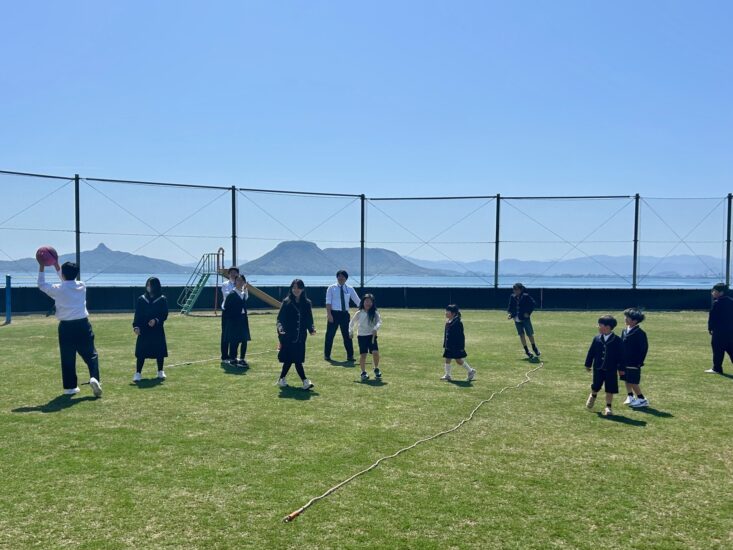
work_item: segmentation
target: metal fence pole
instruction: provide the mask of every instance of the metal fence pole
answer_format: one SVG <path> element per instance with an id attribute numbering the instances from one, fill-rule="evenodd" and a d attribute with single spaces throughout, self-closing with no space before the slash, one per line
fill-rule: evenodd
<path id="1" fill-rule="evenodd" d="M 361 194 L 360 198 L 361 204 L 361 226 L 360 249 L 360 289 L 364 289 L 365 273 L 365 203 L 366 199 L 364 194 Z"/>
<path id="2" fill-rule="evenodd" d="M 640 196 L 637 192 L 635 196 L 635 205 L 634 226 L 632 272 L 632 288 L 637 289 L 638 261 L 639 230 L 640 216 Z"/>
<path id="3" fill-rule="evenodd" d="M 495 239 L 494 262 L 495 269 L 494 280 L 494 288 L 498 288 L 499 284 L 499 255 L 500 233 L 500 211 L 501 195 L 497 193 L 496 198 L 496 210 Z"/>
<path id="4" fill-rule="evenodd" d="M 80 225 L 80 178 L 79 174 L 75 174 L 74 182 L 75 196 L 75 242 L 76 262 L 78 270 L 77 280 L 80 280 L 81 274 L 81 241 L 80 234 L 81 236 Z"/>
<path id="5" fill-rule="evenodd" d="M 727 196 L 727 218 L 726 241 L 726 285 L 730 285 L 730 277 L 731 255 L 731 231 L 733 199 L 733 194 L 729 193 Z"/>
<path id="6" fill-rule="evenodd" d="M 11 305 L 11 281 L 12 277 L 8 273 L 6 276 L 5 295 L 5 326 L 11 323 L 12 312 Z"/>
<path id="7" fill-rule="evenodd" d="M 237 208 L 236 195 L 237 191 L 235 186 L 231 186 L 231 222 L 232 226 L 231 230 L 232 246 L 232 265 L 236 267 L 237 263 Z"/>

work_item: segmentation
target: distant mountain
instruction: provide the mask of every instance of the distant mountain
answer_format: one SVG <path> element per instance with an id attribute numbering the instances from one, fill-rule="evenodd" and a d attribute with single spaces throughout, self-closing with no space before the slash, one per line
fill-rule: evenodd
<path id="1" fill-rule="evenodd" d="M 360 248 L 334 248 L 320 249 L 315 243 L 304 241 L 287 241 L 279 244 L 273 249 L 259 258 L 243 264 L 241 268 L 245 274 L 270 275 L 295 274 L 310 275 L 324 275 L 342 268 L 347 270 L 352 275 L 360 274 Z M 369 272 L 386 275 L 436 276 L 455 275 L 457 272 L 422 267 L 406 260 L 393 251 L 380 248 L 365 248 L 365 259 Z"/>
<path id="2" fill-rule="evenodd" d="M 504 259 L 500 261 L 499 271 L 501 275 L 574 277 L 620 275 L 630 277 L 632 272 L 632 256 L 593 255 L 589 257 L 575 258 L 561 261 Z M 639 256 L 638 275 L 645 276 L 680 278 L 707 277 L 720 276 L 724 271 L 724 260 L 708 255 L 674 255 L 669 257 Z M 464 274 L 475 273 L 484 276 L 494 274 L 494 263 L 491 259 L 468 262 L 435 261 L 412 258 L 406 258 L 411 262 L 426 268 L 437 269 L 450 269 Z"/>
<path id="3" fill-rule="evenodd" d="M 121 273 L 126 274 L 130 273 L 151 275 L 160 274 L 173 274 L 190 273 L 192 268 L 183 266 L 167 261 L 110 249 L 101 242 L 95 249 L 81 252 L 81 266 L 83 274 L 96 273 L 102 271 L 109 273 Z M 0 261 L 0 271 L 37 271 L 38 264 L 35 258 L 26 258 L 15 261 Z M 76 260 L 75 253 L 60 255 L 59 263 Z"/>

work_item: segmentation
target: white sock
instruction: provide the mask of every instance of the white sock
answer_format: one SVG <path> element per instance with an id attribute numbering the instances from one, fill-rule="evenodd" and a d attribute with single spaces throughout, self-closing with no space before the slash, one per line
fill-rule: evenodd
<path id="1" fill-rule="evenodd" d="M 464 360 L 463 365 L 462 365 L 466 370 L 468 372 L 472 371 L 471 370 L 471 368 L 467 361 Z"/>
<path id="2" fill-rule="evenodd" d="M 451 375 L 451 368 L 452 368 L 450 363 L 446 363 L 444 364 L 445 374 L 449 376 Z"/>

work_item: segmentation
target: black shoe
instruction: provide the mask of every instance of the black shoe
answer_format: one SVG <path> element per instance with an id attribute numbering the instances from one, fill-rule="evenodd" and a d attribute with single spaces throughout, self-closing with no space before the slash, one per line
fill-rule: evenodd
<path id="1" fill-rule="evenodd" d="M 349 362 L 355 362 L 355 358 L 353 357 L 347 357 L 346 361 Z"/>
<path id="2" fill-rule="evenodd" d="M 249 367 L 248 362 L 242 358 L 238 360 L 238 364 L 242 367 L 245 368 Z"/>
<path id="3" fill-rule="evenodd" d="M 324 355 L 324 360 L 328 362 L 332 361 L 331 357 L 326 355 Z"/>
<path id="4" fill-rule="evenodd" d="M 531 352 L 527 351 L 526 354 L 528 359 L 532 360 L 533 358 L 534 360 L 534 356 Z"/>
<path id="5" fill-rule="evenodd" d="M 374 370 L 375 378 L 380 379 L 382 375 L 380 369 L 378 368 L 374 368 Z"/>
<path id="6" fill-rule="evenodd" d="M 236 359 L 232 359 L 228 361 L 228 364 L 231 366 L 238 366 L 238 363 Z"/>
<path id="7" fill-rule="evenodd" d="M 540 357 L 541 354 L 538 348 L 533 348 L 534 354 L 537 356 L 535 357 Z"/>

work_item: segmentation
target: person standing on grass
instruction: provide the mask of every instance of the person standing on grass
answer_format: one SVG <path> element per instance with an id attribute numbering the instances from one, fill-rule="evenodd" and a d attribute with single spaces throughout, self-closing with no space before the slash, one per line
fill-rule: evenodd
<path id="1" fill-rule="evenodd" d="M 634 308 L 624 310 L 626 328 L 622 332 L 621 336 L 623 351 L 623 374 L 621 378 L 625 383 L 628 398 L 623 402 L 633 408 L 649 407 L 649 402 L 643 394 L 640 388 L 641 367 L 643 366 L 648 350 L 648 341 L 646 333 L 639 326 L 646 316 L 639 310 Z"/>
<path id="2" fill-rule="evenodd" d="M 713 286 L 712 292 L 713 302 L 708 319 L 708 330 L 711 337 L 711 343 L 713 359 L 713 367 L 704 372 L 711 374 L 723 374 L 723 363 L 726 352 L 733 363 L 733 299 L 728 295 L 729 289 L 725 283 L 719 283 Z"/>
<path id="3" fill-rule="evenodd" d="M 345 270 L 339 270 L 336 275 L 338 282 L 328 287 L 326 294 L 327 327 L 324 346 L 324 359 L 330 362 L 333 343 L 337 328 L 341 331 L 347 356 L 347 361 L 354 362 L 354 353 L 353 342 L 349 337 L 349 324 L 350 320 L 349 307 L 351 301 L 358 307 L 360 306 L 360 299 L 355 290 L 347 284 L 348 274 Z"/>
<path id="4" fill-rule="evenodd" d="M 441 380 L 452 381 L 451 371 L 452 367 L 451 363 L 454 359 L 458 365 L 466 369 L 467 373 L 467 380 L 471 381 L 475 378 L 476 370 L 471 367 L 465 359 L 467 356 L 465 349 L 465 338 L 464 329 L 459 308 L 456 304 L 451 304 L 446 307 L 445 314 L 446 319 L 444 331 L 444 354 L 443 352 L 445 374 L 441 378 Z"/>
<path id="5" fill-rule="evenodd" d="M 591 387 L 591 393 L 586 402 L 586 408 L 592 409 L 601 388 L 605 386 L 606 404 L 603 416 L 613 416 L 612 407 L 613 396 L 618 393 L 618 373 L 622 368 L 623 354 L 621 339 L 612 332 L 617 325 L 616 319 L 610 315 L 603 315 L 598 320 L 598 335 L 594 337 L 586 357 L 585 368 L 589 373 L 592 369 L 593 375 Z"/>
<path id="6" fill-rule="evenodd" d="M 508 318 L 514 320 L 515 326 L 526 355 L 530 360 L 541 355 L 535 341 L 533 326 L 530 318 L 535 308 L 536 304 L 534 300 L 526 291 L 526 289 L 522 283 L 515 283 L 513 286 L 513 291 L 510 296 L 507 310 Z M 528 349 L 526 337 L 528 337 L 533 349 L 534 355 Z"/>
<path id="7" fill-rule="evenodd" d="M 235 288 L 227 294 L 226 300 L 223 305 L 222 316 L 225 321 L 225 339 L 227 347 L 228 364 L 232 366 L 249 367 L 245 359 L 248 343 L 251 338 L 250 333 L 246 303 L 248 296 L 248 292 L 246 288 L 246 278 L 239 273 L 235 278 Z M 239 348 L 239 359 L 237 359 L 237 352 Z"/>
<path id="8" fill-rule="evenodd" d="M 55 316 L 59 320 L 58 331 L 62 375 L 63 393 L 70 396 L 79 392 L 76 370 L 76 353 L 80 355 L 88 367 L 90 377 L 89 384 L 95 397 L 102 397 L 97 351 L 94 344 L 94 334 L 86 306 L 86 287 L 83 282 L 75 280 L 79 272 L 77 264 L 67 261 L 60 267 L 57 260 L 54 267 L 61 282 L 52 284 L 45 281 L 45 266 L 39 261 L 38 288 L 54 300 L 56 309 Z"/>
<path id="9" fill-rule="evenodd" d="M 313 318 L 311 301 L 307 297 L 304 282 L 300 279 L 294 279 L 291 284 L 288 296 L 283 301 L 277 319 L 277 330 L 280 348 L 278 355 L 278 359 L 283 365 L 277 385 L 282 388 L 288 387 L 286 377 L 290 369 L 294 365 L 303 385 L 303 389 L 310 390 L 315 386 L 306 376 L 304 368 L 306 349 L 306 342 L 308 334 L 314 335 L 316 331 Z"/>
<path id="10" fill-rule="evenodd" d="M 229 355 L 229 346 L 226 340 L 225 334 L 226 330 L 226 324 L 227 320 L 224 314 L 225 303 L 228 294 L 232 292 L 235 286 L 235 281 L 240 272 L 236 266 L 233 266 L 226 270 L 223 270 L 222 275 L 226 275 L 228 278 L 221 286 L 222 298 L 221 307 L 222 311 L 221 326 L 221 337 L 220 341 L 221 361 L 228 361 L 232 359 L 236 359 L 236 357 L 231 358 Z"/>
<path id="11" fill-rule="evenodd" d="M 157 364 L 157 377 L 161 380 L 166 380 L 164 369 L 164 360 L 168 355 L 164 324 L 168 316 L 168 306 L 166 297 L 162 293 L 162 287 L 159 279 L 151 276 L 146 282 L 146 291 L 137 300 L 133 324 L 133 330 L 137 337 L 135 350 L 136 362 L 136 371 L 133 378 L 133 382 L 139 382 L 142 378 L 141 374 L 146 358 L 155 359 Z"/>
<path id="12" fill-rule="evenodd" d="M 349 339 L 353 338 L 354 329 L 357 328 L 357 335 L 360 357 L 361 378 L 363 381 L 370 379 L 365 367 L 367 354 L 372 354 L 375 378 L 380 379 L 382 375 L 379 366 L 380 357 L 377 339 L 377 335 L 382 323 L 381 317 L 377 309 L 373 294 L 366 294 L 362 299 L 358 311 L 351 320 L 349 326 Z"/>

